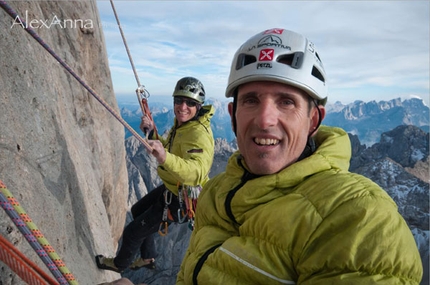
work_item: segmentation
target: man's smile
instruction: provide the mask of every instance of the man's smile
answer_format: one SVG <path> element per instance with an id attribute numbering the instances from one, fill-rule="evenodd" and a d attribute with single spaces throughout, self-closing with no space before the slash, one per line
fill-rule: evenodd
<path id="1" fill-rule="evenodd" d="M 254 138 L 254 142 L 259 145 L 275 145 L 279 144 L 280 141 L 278 139 L 264 138 L 256 138 L 258 137 Z"/>

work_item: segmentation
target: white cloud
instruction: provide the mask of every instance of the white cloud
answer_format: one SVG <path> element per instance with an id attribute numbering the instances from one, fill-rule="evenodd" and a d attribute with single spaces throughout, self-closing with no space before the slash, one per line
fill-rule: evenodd
<path id="1" fill-rule="evenodd" d="M 178 78 L 188 75 L 195 76 L 202 80 L 209 96 L 223 98 L 232 57 L 241 44 L 251 36 L 265 29 L 277 27 L 290 29 L 303 34 L 316 44 L 329 77 L 330 101 L 340 100 L 345 103 L 356 100 L 384 100 L 407 95 L 421 96 L 429 104 L 429 1 L 114 1 L 115 6 L 133 58 L 142 82 L 152 94 L 170 95 Z M 117 93 L 137 88 L 134 77 L 109 1 L 97 1 L 103 25 L 115 89 Z"/>

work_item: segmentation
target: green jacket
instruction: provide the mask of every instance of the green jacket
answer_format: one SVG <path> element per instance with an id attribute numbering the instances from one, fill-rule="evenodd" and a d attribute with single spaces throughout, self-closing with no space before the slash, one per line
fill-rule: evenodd
<path id="1" fill-rule="evenodd" d="M 360 175 L 348 172 L 351 151 L 348 135 L 341 129 L 321 126 L 316 136 L 317 150 L 310 156 L 272 175 L 256 177 L 241 183 L 244 169 L 240 154 L 235 152 L 229 160 L 226 171 L 211 179 L 204 187 L 199 197 L 195 227 L 177 279 L 177 284 L 266 284 L 306 284 L 310 285 L 329 284 L 419 284 L 422 276 L 422 264 L 413 235 L 397 210 L 397 206 L 384 190 L 370 180 Z"/>
<path id="2" fill-rule="evenodd" d="M 210 121 L 215 111 L 211 104 L 202 107 L 202 114 L 196 120 L 192 120 L 185 123 L 178 127 L 176 119 L 173 126 L 169 132 L 167 139 L 159 138 L 166 150 L 166 159 L 164 163 L 159 165 L 157 169 L 158 174 L 165 185 L 173 194 L 178 195 L 178 184 L 190 186 L 203 186 L 209 179 L 209 173 L 213 161 L 214 151 L 214 140 L 212 130 L 210 125 Z M 153 134 L 151 138 L 155 138 L 157 134 Z"/>

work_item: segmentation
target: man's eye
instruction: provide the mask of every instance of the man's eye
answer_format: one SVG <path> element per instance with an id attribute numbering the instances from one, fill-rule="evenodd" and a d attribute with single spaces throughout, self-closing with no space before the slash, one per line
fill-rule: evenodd
<path id="1" fill-rule="evenodd" d="M 254 104 L 258 103 L 258 100 L 254 98 L 248 98 L 244 100 L 243 103 L 244 104 Z"/>
<path id="2" fill-rule="evenodd" d="M 294 101 L 289 99 L 284 100 L 280 101 L 280 104 L 284 106 L 294 105 Z"/>

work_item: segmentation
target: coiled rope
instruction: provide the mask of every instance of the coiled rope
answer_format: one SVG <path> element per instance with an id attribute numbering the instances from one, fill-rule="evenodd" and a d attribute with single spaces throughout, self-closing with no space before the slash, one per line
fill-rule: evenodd
<path id="1" fill-rule="evenodd" d="M 31 219 L 13 196 L 11 192 L 7 189 L 5 184 L 0 179 L 0 202 L 1 206 L 5 211 L 26 239 L 60 284 L 66 284 L 77 285 L 75 278 L 41 232 L 33 222 Z"/>
<path id="2" fill-rule="evenodd" d="M 0 5 L 6 13 L 7 13 L 14 19 L 18 18 L 21 19 L 22 26 L 26 32 L 27 32 L 47 51 L 77 80 L 88 92 L 110 112 L 120 123 L 150 151 L 152 152 L 152 148 L 145 139 L 142 138 L 117 112 L 108 105 L 106 101 L 102 98 L 90 87 L 68 66 L 66 62 L 61 59 L 38 35 L 19 15 L 13 9 L 6 1 L 0 0 Z"/>

